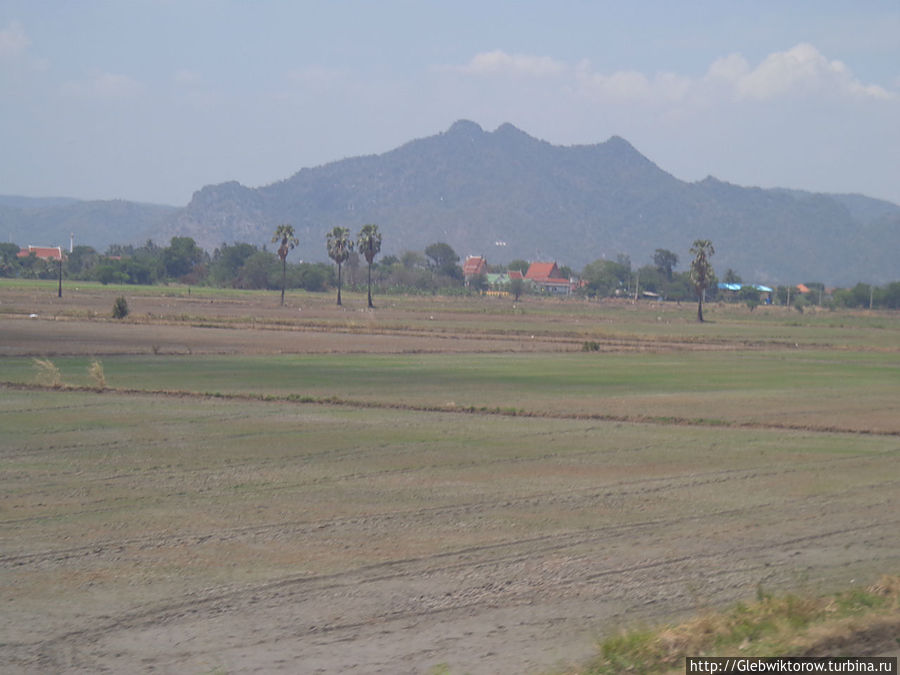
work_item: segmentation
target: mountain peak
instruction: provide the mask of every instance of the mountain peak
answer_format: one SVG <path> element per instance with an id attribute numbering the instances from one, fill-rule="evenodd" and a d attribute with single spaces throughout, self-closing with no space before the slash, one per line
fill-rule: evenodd
<path id="1" fill-rule="evenodd" d="M 530 137 L 527 133 L 519 129 L 512 124 L 508 122 L 501 125 L 496 129 L 494 133 L 500 135 L 507 135 L 526 136 Z"/>
<path id="2" fill-rule="evenodd" d="M 605 145 L 612 150 L 638 153 L 638 152 L 631 143 L 621 136 L 613 135 L 606 141 Z"/>
<path id="3" fill-rule="evenodd" d="M 471 137 L 476 137 L 485 133 L 481 126 L 474 122 L 469 120 L 462 119 L 453 123 L 446 133 L 448 134 Z"/>

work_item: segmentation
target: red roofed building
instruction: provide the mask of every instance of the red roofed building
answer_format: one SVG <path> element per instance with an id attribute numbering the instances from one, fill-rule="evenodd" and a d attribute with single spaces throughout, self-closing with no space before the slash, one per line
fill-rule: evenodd
<path id="1" fill-rule="evenodd" d="M 61 247 L 42 247 L 29 245 L 27 249 L 23 249 L 16 255 L 21 258 L 27 257 L 32 253 L 34 253 L 38 259 L 46 260 L 61 261 L 63 256 Z"/>
<path id="2" fill-rule="evenodd" d="M 487 272 L 487 262 L 482 256 L 468 256 L 463 265 L 463 273 L 466 285 L 468 285 L 471 279 Z"/>
<path id="3" fill-rule="evenodd" d="M 525 279 L 532 281 L 535 286 L 548 293 L 564 295 L 568 295 L 571 291 L 571 283 L 569 279 L 563 278 L 555 262 L 535 262 L 530 264 L 529 268 L 525 275 Z"/>

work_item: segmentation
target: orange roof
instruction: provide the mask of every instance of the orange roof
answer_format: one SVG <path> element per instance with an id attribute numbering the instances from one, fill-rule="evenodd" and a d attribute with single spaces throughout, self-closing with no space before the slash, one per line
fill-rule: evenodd
<path id="1" fill-rule="evenodd" d="M 487 264 L 485 258 L 478 256 L 470 256 L 466 258 L 463 267 L 463 273 L 465 277 L 476 276 L 484 272 Z"/>
<path id="2" fill-rule="evenodd" d="M 524 276 L 521 271 L 517 270 L 508 270 L 508 276 L 510 280 L 519 279 L 524 279 Z"/>
<path id="3" fill-rule="evenodd" d="M 537 280 L 543 280 L 560 276 L 555 262 L 532 262 L 525 276 L 526 279 Z"/>
<path id="4" fill-rule="evenodd" d="M 29 245 L 27 249 L 23 249 L 16 255 L 19 257 L 28 257 L 33 251 L 38 259 L 49 259 L 58 261 L 62 259 L 62 251 L 61 247 L 47 247 L 33 246 Z"/>
<path id="5" fill-rule="evenodd" d="M 797 283 L 796 288 L 800 293 L 808 293 L 811 291 L 810 290 L 806 285 L 802 284 L 798 284 Z"/>

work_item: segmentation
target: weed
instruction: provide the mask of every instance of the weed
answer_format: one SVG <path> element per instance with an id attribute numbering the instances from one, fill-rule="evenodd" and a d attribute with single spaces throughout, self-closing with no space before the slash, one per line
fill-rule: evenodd
<path id="1" fill-rule="evenodd" d="M 89 376 L 98 390 L 102 390 L 106 388 L 106 380 L 102 363 L 95 359 L 93 359 L 89 367 L 88 372 Z"/>
<path id="2" fill-rule="evenodd" d="M 48 359 L 33 358 L 34 365 L 37 370 L 37 374 L 36 379 L 38 384 L 51 387 L 58 388 L 62 386 L 61 374 L 57 366 Z"/>

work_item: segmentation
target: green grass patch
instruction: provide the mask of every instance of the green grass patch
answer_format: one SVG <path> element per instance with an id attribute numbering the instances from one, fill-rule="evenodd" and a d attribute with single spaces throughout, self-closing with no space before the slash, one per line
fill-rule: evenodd
<path id="1" fill-rule="evenodd" d="M 900 362 L 894 354 L 878 352 L 750 352 L 681 352 L 666 354 L 599 354 L 575 352 L 562 354 L 472 354 L 213 356 L 108 356 L 102 362 L 105 387 L 125 389 L 281 397 L 304 401 L 355 401 L 369 404 L 535 414 L 604 416 L 716 425 L 749 424 L 800 426 L 900 433 L 890 402 L 900 400 Z M 63 385 L 95 386 L 89 357 L 59 357 L 51 360 Z M 36 371 L 32 358 L 0 358 L 0 380 L 13 383 L 42 383 L 47 378 Z"/>
<path id="2" fill-rule="evenodd" d="M 852 650 L 856 634 L 860 644 L 872 643 L 871 631 L 883 632 L 885 624 L 900 626 L 900 577 L 886 576 L 872 586 L 852 589 L 824 596 L 791 594 L 767 595 L 753 603 L 740 603 L 721 611 L 709 611 L 684 623 L 655 628 L 635 628 L 605 639 L 599 645 L 598 656 L 583 668 L 569 671 L 570 675 L 611 675 L 625 672 L 654 673 L 683 672 L 686 656 L 736 656 L 759 657 L 813 655 L 841 655 Z"/>

